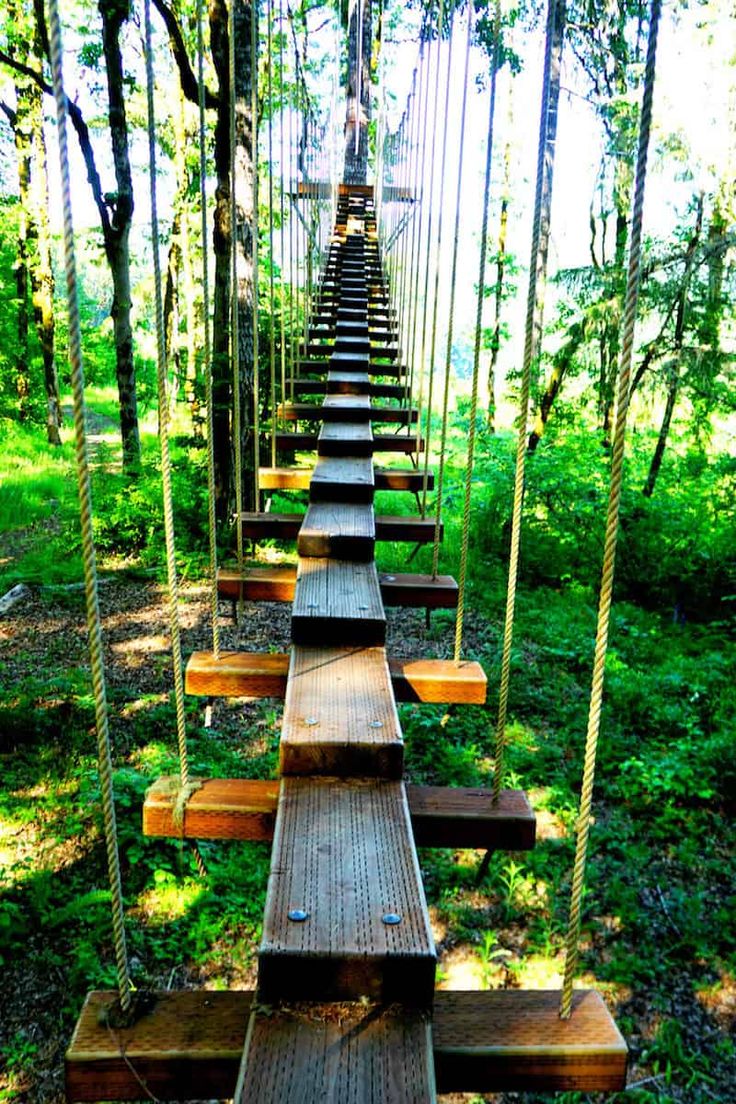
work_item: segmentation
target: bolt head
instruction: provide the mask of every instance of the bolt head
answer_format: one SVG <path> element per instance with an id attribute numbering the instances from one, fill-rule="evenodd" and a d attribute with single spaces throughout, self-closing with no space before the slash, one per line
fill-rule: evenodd
<path id="1" fill-rule="evenodd" d="M 319 722 L 318 718 L 312 717 L 304 718 L 304 724 L 309 727 L 318 726 Z"/>
<path id="2" fill-rule="evenodd" d="M 300 908 L 290 909 L 287 915 L 289 920 L 295 922 L 303 922 L 307 920 L 309 915 L 308 911 Z"/>
<path id="3" fill-rule="evenodd" d="M 389 926 L 393 926 L 397 925 L 401 923 L 401 917 L 398 913 L 389 912 L 382 915 L 382 921 L 385 925 Z"/>

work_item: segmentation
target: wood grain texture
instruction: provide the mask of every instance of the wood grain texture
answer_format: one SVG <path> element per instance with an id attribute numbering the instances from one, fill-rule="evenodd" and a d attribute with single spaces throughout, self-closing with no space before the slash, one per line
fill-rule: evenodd
<path id="1" fill-rule="evenodd" d="M 503 790 L 495 803 L 490 789 L 476 788 L 419 786 L 408 784 L 405 788 L 416 846 L 516 851 L 530 850 L 534 847 L 536 818 L 523 791 Z M 183 825 L 174 821 L 178 777 L 161 779 L 148 790 L 143 809 L 143 830 L 145 835 L 173 838 L 272 840 L 278 797 L 278 782 L 241 779 L 202 779 L 199 788 L 187 803 Z"/>
<path id="2" fill-rule="evenodd" d="M 241 696 L 256 700 L 270 697 L 283 698 L 286 692 L 284 665 L 284 653 L 273 653 L 221 652 L 216 660 L 213 653 L 200 651 L 192 654 L 185 668 L 185 693 L 192 695 L 202 695 L 214 697 Z"/>
<path id="3" fill-rule="evenodd" d="M 442 703 L 451 702 L 462 704 L 485 704 L 488 680 L 480 664 L 473 661 L 462 661 L 458 664 L 451 660 L 428 659 L 424 660 L 404 660 L 392 659 L 390 667 L 392 680 L 397 699 L 406 702 Z"/>
<path id="4" fill-rule="evenodd" d="M 315 467 L 310 484 L 310 499 L 312 503 L 321 502 L 353 503 L 372 504 L 375 490 L 372 458 L 368 457 L 320 457 Z"/>
<path id="5" fill-rule="evenodd" d="M 599 995 L 589 990 L 575 991 L 572 1019 L 562 1022 L 557 1014 L 559 993 L 546 991 L 439 991 L 435 993 L 432 1021 L 432 1043 L 438 1092 L 492 1093 L 499 1091 L 569 1091 L 614 1093 L 625 1089 L 627 1052 L 625 1042 Z M 104 1009 L 115 1002 L 115 992 L 93 992 L 87 997 L 66 1056 L 67 1100 L 88 1104 L 101 1100 L 132 1101 L 141 1099 L 140 1077 L 159 1100 L 231 1099 L 235 1092 L 254 995 L 247 991 L 164 991 L 154 994 L 154 1007 L 131 1028 L 110 1032 L 104 1021 Z M 326 1019 L 336 1014 L 328 1005 L 322 1013 Z"/>
<path id="6" fill-rule="evenodd" d="M 370 423 L 366 420 L 357 422 L 324 422 L 318 437 L 315 441 L 319 456 L 356 456 L 361 457 L 372 456 L 374 449 L 374 438 Z"/>
<path id="7" fill-rule="evenodd" d="M 309 1104 L 431 1104 L 435 1099 L 433 1062 L 429 1018 L 420 1012 L 351 1003 L 331 1011 L 319 1006 L 304 1005 L 267 1013 L 256 1011 L 252 1014 L 240 1077 L 234 1094 L 234 1104 Z"/>
<path id="8" fill-rule="evenodd" d="M 292 467 L 282 468 L 260 467 L 259 472 L 259 485 L 262 490 L 284 489 L 289 490 L 308 490 L 312 475 L 313 469 Z"/>
<path id="9" fill-rule="evenodd" d="M 293 601 L 296 579 L 296 565 L 288 564 L 275 564 L 267 566 L 246 565 L 245 574 L 241 574 L 237 569 L 220 568 L 218 572 L 218 592 L 220 596 L 234 600 L 241 598 L 248 601 L 268 601 L 289 602 Z"/>
<path id="10" fill-rule="evenodd" d="M 362 774 L 387 778 L 400 778 L 403 762 L 403 742 L 384 649 L 380 647 L 311 647 L 295 646 L 292 651 L 284 708 L 280 749 L 281 774 L 319 775 L 330 774 L 345 777 Z"/>
<path id="11" fill-rule="evenodd" d="M 432 1003 L 436 960 L 403 784 L 376 779 L 283 778 L 279 801 L 259 960 L 259 992 L 263 1000 L 347 1000 L 365 998 L 429 1008 Z M 287 913 L 294 909 L 304 909 L 309 916 L 303 924 L 290 921 Z M 391 926 L 381 920 L 385 914 L 399 914 L 402 922 Z"/>
<path id="12" fill-rule="evenodd" d="M 429 543 L 434 540 L 435 528 L 434 519 L 425 519 L 413 516 L 403 516 L 381 515 L 376 518 L 376 540 L 418 543 Z M 441 522 L 438 539 L 443 540 L 444 526 Z"/>
<path id="13" fill-rule="evenodd" d="M 379 573 L 379 579 L 384 605 L 411 608 L 453 608 L 457 607 L 458 587 L 456 582 L 451 576 L 443 575 L 435 577 L 423 574 L 391 573 Z"/>
<path id="14" fill-rule="evenodd" d="M 424 487 L 424 473 L 415 469 L 398 469 L 377 467 L 373 470 L 376 489 L 384 490 L 407 491 L 418 494 Z M 434 488 L 434 473 L 428 473 L 427 480 L 427 489 L 431 492 Z"/>
<path id="15" fill-rule="evenodd" d="M 363 396 L 357 394 L 329 394 L 323 404 L 303 403 L 289 403 L 281 405 L 278 409 L 278 415 L 287 421 L 336 421 L 355 422 L 363 420 L 371 422 L 406 425 L 417 422 L 418 412 L 415 408 L 397 407 L 390 407 L 372 404 L 368 395 Z"/>
<path id="16" fill-rule="evenodd" d="M 386 623 L 375 564 L 357 564 L 327 559 L 303 558 L 299 564 L 292 617 L 292 641 L 297 644 L 329 644 L 379 645 L 385 643 Z"/>
<path id="17" fill-rule="evenodd" d="M 331 558 L 361 562 L 373 561 L 376 538 L 376 524 L 372 505 L 363 503 L 321 501 L 310 504 L 298 534 L 297 545 L 299 555 L 303 557 Z"/>

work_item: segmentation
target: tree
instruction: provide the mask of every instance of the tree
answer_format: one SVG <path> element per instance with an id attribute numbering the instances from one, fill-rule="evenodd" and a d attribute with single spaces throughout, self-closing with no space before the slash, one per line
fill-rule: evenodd
<path id="1" fill-rule="evenodd" d="M 345 145 L 343 179 L 346 184 L 365 184 L 367 179 L 368 151 L 368 138 L 371 115 L 372 0 L 353 0 L 349 7 L 348 24 L 348 65 L 346 95 Z"/>

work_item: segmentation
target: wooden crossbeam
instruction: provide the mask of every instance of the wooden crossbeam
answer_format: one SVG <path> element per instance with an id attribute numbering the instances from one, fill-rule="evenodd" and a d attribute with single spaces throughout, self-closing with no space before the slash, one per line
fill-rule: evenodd
<path id="1" fill-rule="evenodd" d="M 199 779 L 178 823 L 175 812 L 180 783 L 176 776 L 160 778 L 147 792 L 143 808 L 143 833 L 152 837 L 221 840 L 270 841 L 273 837 L 279 782 L 243 779 Z M 421 786 L 406 784 L 406 791 L 414 838 L 417 846 L 515 851 L 531 850 L 535 845 L 536 817 L 523 791 L 503 790 L 495 803 L 490 790 L 475 788 Z"/>
<path id="2" fill-rule="evenodd" d="M 243 512 L 239 517 L 244 537 L 255 540 L 272 539 L 292 541 L 297 539 L 305 518 L 305 514 L 283 513 L 263 513 Z M 433 542 L 435 531 L 435 519 L 423 519 L 415 516 L 389 515 L 380 515 L 375 518 L 375 540 L 395 542 L 428 543 Z M 444 528 L 440 525 L 440 540 Z M 315 552 L 309 554 L 320 555 L 324 553 Z"/>
<path id="3" fill-rule="evenodd" d="M 317 439 L 317 449 L 320 456 L 337 457 L 351 456 L 360 457 L 372 457 L 374 449 L 374 435 L 369 420 L 361 421 L 328 421 L 323 423 Z"/>
<path id="4" fill-rule="evenodd" d="M 311 503 L 323 502 L 369 504 L 373 502 L 375 487 L 373 463 L 371 457 L 320 457 L 313 471 L 309 485 Z M 373 536 L 375 539 L 375 527 L 373 527 Z"/>
<path id="5" fill-rule="evenodd" d="M 285 467 L 287 468 L 261 468 L 259 474 L 259 484 L 262 490 L 308 490 L 312 474 L 315 469 L 309 468 Z M 423 473 L 413 469 L 390 469 L 373 467 L 374 489 L 383 490 L 419 492 L 423 486 Z M 427 488 L 431 491 L 434 486 L 434 477 L 432 473 L 428 473 Z"/>
<path id="6" fill-rule="evenodd" d="M 221 596 L 234 600 L 291 602 L 294 598 L 297 572 L 296 565 L 276 565 L 248 567 L 244 574 L 232 569 L 220 569 L 218 576 L 218 590 Z M 412 608 L 456 608 L 458 593 L 457 582 L 450 576 L 439 576 L 435 578 L 429 575 L 402 573 L 382 573 L 377 577 L 384 605 Z M 448 661 L 431 661 L 436 663 Z"/>
<path id="7" fill-rule="evenodd" d="M 375 563 L 354 563 L 347 561 L 303 557 L 299 562 L 291 625 L 292 640 L 295 644 L 312 645 L 346 645 L 363 646 L 384 644 L 386 635 L 386 622 Z"/>
<path id="8" fill-rule="evenodd" d="M 431 1041 L 437 1090 L 442 1093 L 465 1092 L 488 1094 L 501 1091 L 615 1093 L 625 1089 L 627 1047 L 601 997 L 591 990 L 575 991 L 572 1017 L 565 1022 L 558 1019 L 558 992 L 510 990 L 435 992 Z M 142 1097 L 141 1083 L 160 1101 L 233 1098 L 255 996 L 251 991 L 196 991 L 152 993 L 150 1009 L 131 1027 L 110 1029 L 104 1013 L 116 1002 L 115 992 L 93 992 L 87 997 L 66 1056 L 66 1090 L 69 1103 L 88 1104 L 101 1100 L 134 1101 Z M 348 1048 L 354 1035 L 352 1020 L 348 1022 L 348 1036 L 338 1049 Z M 372 1006 L 363 1006 L 364 1015 L 376 1015 Z M 323 1012 L 331 1023 L 336 1019 L 326 1007 Z M 319 1017 L 318 1005 L 311 1011 Z"/>
<path id="9" fill-rule="evenodd" d="M 428 1008 L 433 999 L 436 959 L 403 784 L 381 778 L 344 778 L 282 778 L 259 957 L 259 996 L 267 1003 L 279 1000 L 354 1000 L 366 998 Z M 361 735 L 367 714 L 355 709 L 345 721 Z M 295 908 L 308 913 L 304 922 L 296 923 L 288 917 Z M 324 710 L 324 695 L 314 703 Z M 398 922 L 386 923 L 385 916 L 398 917 Z"/>
<path id="10" fill-rule="evenodd" d="M 417 409 L 378 406 L 369 402 L 359 403 L 351 400 L 362 397 L 349 395 L 328 395 L 323 404 L 299 403 L 291 403 L 279 404 L 277 416 L 287 421 L 336 421 L 340 420 L 351 421 L 364 419 L 371 422 L 394 423 L 405 425 L 416 423 L 418 415 Z M 337 404 L 334 399 L 348 400 Z"/>
<path id="11" fill-rule="evenodd" d="M 305 557 L 329 557 L 360 562 L 373 561 L 377 533 L 375 516 L 371 503 L 342 502 L 333 500 L 312 502 L 303 518 L 297 537 L 297 547 L 299 555 Z"/>

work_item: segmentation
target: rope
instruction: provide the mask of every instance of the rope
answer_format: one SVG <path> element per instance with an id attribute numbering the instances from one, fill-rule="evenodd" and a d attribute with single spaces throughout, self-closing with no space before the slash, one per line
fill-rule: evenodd
<path id="1" fill-rule="evenodd" d="M 267 51 L 268 55 L 267 70 L 268 122 L 268 210 L 269 244 L 269 354 L 271 405 L 271 466 L 276 467 L 276 433 L 277 429 L 276 406 L 276 377 L 274 303 L 275 294 L 273 262 L 274 228 L 273 161 L 273 87 L 272 70 L 273 54 L 272 50 L 273 42 L 272 32 L 273 14 L 273 0 L 267 0 Z"/>
<path id="2" fill-rule="evenodd" d="M 540 307 L 537 289 L 545 274 L 539 259 L 547 256 L 543 244 L 543 233 L 548 236 L 554 160 L 554 141 L 551 142 L 549 110 L 553 44 L 556 28 L 564 24 L 566 0 L 549 0 L 547 21 L 538 149 L 535 201 L 531 248 L 524 349 L 520 395 L 510 553 L 495 748 L 495 765 L 493 785 L 493 801 L 498 799 L 503 781 L 511 655 L 518 574 L 528 412 L 531 383 L 531 369 L 534 356 L 536 321 Z"/>
<path id="3" fill-rule="evenodd" d="M 459 664 L 462 650 L 471 511 L 472 489 L 479 383 L 482 314 L 485 294 L 485 281 L 494 125 L 497 77 L 499 63 L 501 24 L 500 0 L 496 0 L 493 55 L 492 59 L 487 138 L 487 145 L 479 265 L 478 290 L 476 313 L 473 370 L 465 480 L 460 567 L 458 586 L 458 597 L 455 628 L 454 661 Z"/>
<path id="4" fill-rule="evenodd" d="M 49 0 L 49 42 L 54 94 L 56 103 L 63 217 L 65 269 L 69 323 L 68 345 L 73 397 L 73 412 L 86 605 L 86 612 L 95 712 L 98 759 L 106 852 L 111 899 L 113 937 L 120 1006 L 125 1014 L 131 1009 L 131 982 L 128 963 L 124 925 L 124 902 L 120 871 L 112 775 L 112 763 L 103 658 L 102 638 L 92 517 L 92 495 L 85 434 L 84 377 L 78 297 L 78 285 L 74 241 L 67 129 L 67 100 L 63 85 L 61 28 L 56 0 Z"/>
<path id="5" fill-rule="evenodd" d="M 259 172 L 258 147 L 258 55 L 259 37 L 258 4 L 253 2 L 251 6 L 251 106 L 253 191 L 252 234 L 253 298 L 252 310 L 253 316 L 253 434 L 254 456 L 254 507 L 256 512 L 260 512 L 260 398 L 259 353 L 259 194 L 258 182 Z"/>
<path id="6" fill-rule="evenodd" d="M 566 958 L 560 1012 L 563 1019 L 571 1015 L 573 979 L 578 959 L 582 900 L 598 737 L 600 730 L 603 688 L 613 587 L 623 470 L 626 425 L 629 403 L 634 332 L 640 282 L 642 221 L 656 64 L 657 37 L 662 0 L 651 0 L 650 27 L 638 147 L 629 257 L 619 370 L 612 460 L 591 693 L 573 873 L 569 922 L 566 940 Z"/>
<path id="7" fill-rule="evenodd" d="M 439 468 L 435 512 L 432 574 L 435 579 L 438 573 L 441 518 L 445 468 L 449 405 L 449 398 L 452 363 L 452 350 L 459 242 L 460 213 L 462 188 L 470 53 L 473 25 L 473 4 L 468 5 L 468 23 L 464 70 L 458 167 L 450 293 L 446 350 Z"/>
<path id="8" fill-rule="evenodd" d="M 429 475 L 429 461 L 434 392 L 434 376 L 439 298 L 440 264 L 443 233 L 444 194 L 445 190 L 448 137 L 448 121 L 450 90 L 450 80 L 454 42 L 453 26 L 454 22 L 454 10 L 451 16 L 445 83 L 444 118 L 438 206 L 439 210 L 437 233 L 437 245 L 432 318 L 429 362 L 430 370 L 427 404 L 427 424 L 425 446 L 421 517 L 426 518 L 427 494 Z M 437 33 L 441 37 L 441 23 Z M 439 55 L 438 57 L 438 85 L 439 81 Z"/>
<path id="9" fill-rule="evenodd" d="M 189 783 L 189 773 L 186 734 L 184 690 L 178 605 L 178 589 L 174 530 L 170 456 L 168 430 L 167 369 L 164 331 L 158 220 L 153 58 L 150 13 L 150 0 L 144 0 L 146 48 L 147 107 L 151 217 L 155 297 L 155 314 L 157 341 L 157 380 L 160 446 L 169 615 L 172 649 L 175 701 L 181 785 L 184 789 Z"/>
<path id="10" fill-rule="evenodd" d="M 280 111 L 279 130 L 279 144 L 280 156 L 279 161 L 280 177 L 279 200 L 280 226 L 280 267 L 279 276 L 280 298 L 280 361 L 281 383 L 281 401 L 286 403 L 286 340 L 284 279 L 285 259 L 285 219 L 284 186 L 285 136 L 284 119 L 284 23 L 283 0 L 279 0 L 279 107 Z"/>
<path id="11" fill-rule="evenodd" d="M 425 207 L 424 198 L 426 174 L 427 132 L 429 109 L 428 111 L 431 68 L 431 50 L 432 44 L 430 40 L 426 58 L 426 77 L 424 81 L 424 95 L 421 136 L 421 155 L 417 169 L 416 184 L 416 194 L 421 196 L 418 219 L 415 219 L 416 239 L 416 252 L 414 268 L 412 333 L 409 343 L 411 354 L 411 392 L 413 395 L 413 385 L 415 370 L 417 363 L 417 332 L 419 312 L 419 289 L 423 240 Z M 421 406 L 423 394 L 423 375 L 421 361 L 418 366 L 419 382 L 419 394 L 417 421 L 418 427 L 421 419 Z"/>
<path id="12" fill-rule="evenodd" d="M 217 582 L 218 558 L 217 550 L 213 391 L 211 361 L 209 276 L 207 209 L 206 180 L 207 176 L 205 143 L 206 137 L 204 59 L 203 0 L 197 0 L 198 107 L 199 111 L 199 157 L 202 261 L 202 284 L 204 327 L 204 363 L 207 415 L 207 466 L 210 598 L 213 654 L 216 661 L 220 657 L 220 639 L 218 617 L 219 608 Z"/>
<path id="13" fill-rule="evenodd" d="M 233 424 L 235 472 L 236 548 L 238 574 L 242 580 L 243 574 L 244 557 L 242 528 L 243 496 L 242 414 L 241 406 L 240 333 L 238 267 L 238 214 L 236 190 L 236 122 L 235 89 L 236 64 L 235 57 L 235 3 L 231 2 L 229 9 L 228 32 L 229 92 L 230 188 L 231 300 L 231 353 L 233 365 Z M 243 589 L 241 584 L 237 606 L 238 621 L 242 620 L 243 604 Z"/>

